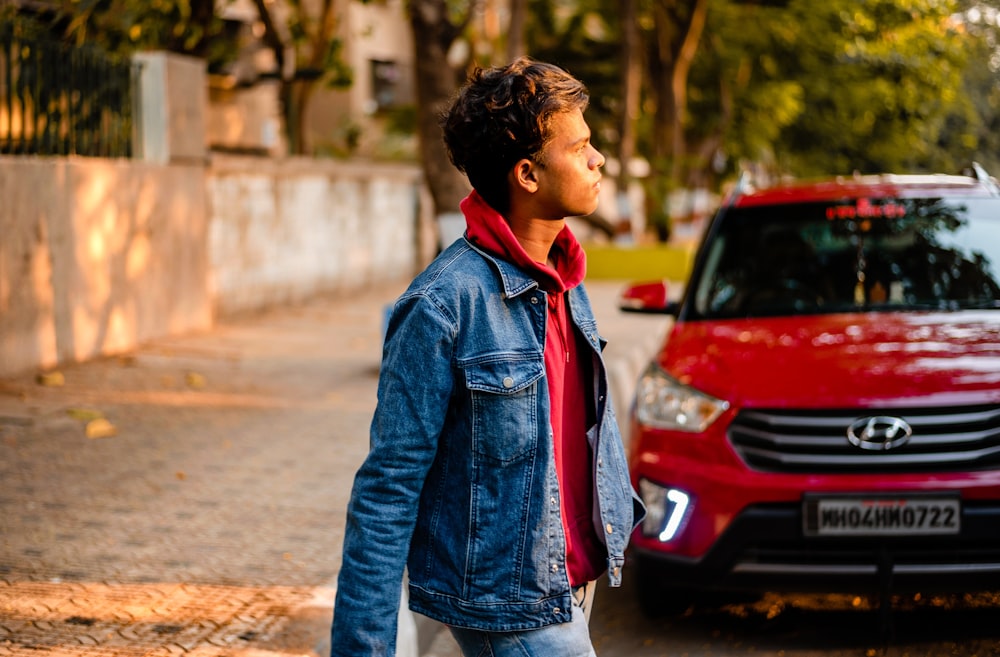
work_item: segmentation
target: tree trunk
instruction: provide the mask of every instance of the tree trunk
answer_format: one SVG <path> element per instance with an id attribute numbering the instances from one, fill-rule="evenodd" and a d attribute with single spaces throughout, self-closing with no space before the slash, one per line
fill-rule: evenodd
<path id="1" fill-rule="evenodd" d="M 662 242 L 670 237 L 670 221 L 668 204 L 671 193 L 680 187 L 683 177 L 685 154 L 684 124 L 687 101 L 687 81 L 691 63 L 701 37 L 707 14 L 707 0 L 668 0 L 655 3 L 652 51 L 649 62 L 651 85 L 656 103 L 653 127 L 653 147 L 650 176 L 646 186 L 648 217 L 657 230 L 657 236 Z"/>
<path id="2" fill-rule="evenodd" d="M 451 164 L 442 138 L 439 117 L 446 110 L 462 79 L 464 71 L 456 71 L 446 56 L 460 29 L 449 21 L 446 0 L 410 0 L 409 10 L 412 29 L 414 33 L 418 132 L 420 159 L 433 202 L 436 216 L 459 211 L 459 202 L 468 194 L 469 185 L 465 177 Z"/>
<path id="3" fill-rule="evenodd" d="M 687 29 L 683 30 L 683 37 L 679 45 L 671 78 L 671 93 L 673 105 L 671 120 L 672 165 L 670 174 L 671 188 L 678 188 L 682 182 L 686 152 L 684 125 L 687 106 L 687 84 L 691 66 L 706 22 L 708 0 L 694 0 L 691 4 Z"/>
<path id="4" fill-rule="evenodd" d="M 295 133 L 297 141 L 294 149 L 290 148 L 290 152 L 294 154 L 305 155 L 313 152 L 305 131 L 307 109 L 317 85 L 316 80 L 300 80 L 293 83 L 293 96 L 295 100 L 288 118 L 296 127 Z"/>
<path id="5" fill-rule="evenodd" d="M 630 229 L 634 221 L 634 210 L 631 206 L 628 194 L 632 179 L 629 165 L 635 155 L 636 147 L 636 133 L 635 124 L 639 111 L 641 75 L 639 53 L 639 36 L 637 20 L 637 0 L 622 0 L 622 48 L 621 52 L 622 96 L 621 116 L 619 118 L 619 140 L 617 156 L 620 165 L 616 183 L 622 220 L 627 222 Z"/>
<path id="6" fill-rule="evenodd" d="M 253 0 L 264 27 L 263 41 L 274 53 L 277 70 L 281 80 L 279 94 L 289 154 L 305 154 L 307 147 L 303 127 L 308 103 L 315 88 L 328 66 L 326 60 L 330 44 L 336 33 L 337 25 L 336 0 L 324 0 L 318 6 L 319 13 L 315 21 L 310 20 L 307 9 L 297 2 L 291 4 L 290 9 L 295 13 L 287 19 L 301 25 L 312 25 L 315 29 L 306 35 L 309 49 L 303 59 L 297 45 L 294 50 L 295 62 L 287 62 L 286 53 L 291 47 L 286 44 L 267 0 Z M 300 62 L 311 76 L 304 79 L 299 78 L 299 66 Z"/>
<path id="7" fill-rule="evenodd" d="M 507 61 L 509 62 L 519 57 L 527 54 L 527 47 L 525 41 L 525 27 L 528 10 L 527 4 L 527 0 L 510 0 L 510 23 L 507 38 Z M 627 2 L 635 2 L 635 0 L 624 0 Z"/>

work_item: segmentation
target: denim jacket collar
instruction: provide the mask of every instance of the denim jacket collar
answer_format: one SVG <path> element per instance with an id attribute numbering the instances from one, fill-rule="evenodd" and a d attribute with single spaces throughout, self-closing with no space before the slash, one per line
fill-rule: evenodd
<path id="1" fill-rule="evenodd" d="M 522 294 L 539 288 L 538 282 L 518 266 L 501 259 L 486 251 L 466 239 L 469 247 L 478 253 L 493 266 L 499 276 L 502 289 L 505 298 L 515 298 Z"/>

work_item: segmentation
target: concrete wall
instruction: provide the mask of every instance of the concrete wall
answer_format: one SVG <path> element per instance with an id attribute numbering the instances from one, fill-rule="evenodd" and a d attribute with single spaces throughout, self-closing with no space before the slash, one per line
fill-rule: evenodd
<path id="1" fill-rule="evenodd" d="M 121 160 L 0 157 L 0 376 L 124 351 L 153 337 L 205 328 L 211 324 L 212 300 L 208 293 L 207 214 L 203 167 L 159 166 Z"/>
<path id="2" fill-rule="evenodd" d="M 161 165 L 124 160 L 0 157 L 0 377 L 121 352 L 152 338 L 209 328 L 218 316 L 304 300 L 316 294 L 352 290 L 413 275 L 429 242 L 419 234 L 422 182 L 416 166 L 350 164 L 309 160 L 276 160 L 220 157 L 209 166 Z"/>
<path id="3" fill-rule="evenodd" d="M 0 377 L 126 351 L 152 338 L 210 328 L 216 317 L 300 301 L 318 294 L 351 291 L 412 276 L 435 248 L 420 210 L 429 206 L 417 166 L 225 157 L 213 159 L 209 166 L 161 165 L 123 160 L 0 157 Z"/>
<path id="4" fill-rule="evenodd" d="M 203 61 L 165 53 L 145 53 L 139 57 L 142 115 L 137 124 L 136 159 L 0 157 L 0 377 L 126 351 L 156 337 L 208 328 L 218 316 L 300 301 L 316 294 L 345 291 L 411 276 L 436 248 L 432 222 L 424 218 L 430 206 L 418 167 L 286 158 L 211 156 L 206 149 L 206 81 Z"/>
<path id="5" fill-rule="evenodd" d="M 319 293 L 357 290 L 370 285 L 397 280 L 414 275 L 427 241 L 420 236 L 421 213 L 426 211 L 420 169 L 414 165 L 373 164 L 307 159 L 277 160 L 215 156 L 207 176 L 211 211 L 209 238 L 212 295 L 218 313 L 233 314 L 266 306 L 299 301 Z"/>

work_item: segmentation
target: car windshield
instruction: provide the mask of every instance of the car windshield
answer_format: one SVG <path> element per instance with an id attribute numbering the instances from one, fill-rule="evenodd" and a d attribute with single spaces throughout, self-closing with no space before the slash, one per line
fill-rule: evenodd
<path id="1" fill-rule="evenodd" d="M 1000 199 L 966 198 L 952 200 L 906 198 L 778 205 L 727 209 L 713 226 L 691 285 L 691 318 L 727 318 L 845 312 L 928 309 L 945 310 L 1000 308 Z"/>

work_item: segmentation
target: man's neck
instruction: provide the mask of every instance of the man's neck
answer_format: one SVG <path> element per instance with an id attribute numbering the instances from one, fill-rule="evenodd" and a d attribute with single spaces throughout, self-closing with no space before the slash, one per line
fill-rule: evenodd
<path id="1" fill-rule="evenodd" d="M 565 225 L 565 220 L 524 219 L 510 216 L 509 221 L 512 232 L 525 251 L 532 260 L 539 263 L 547 263 L 553 243 Z"/>

